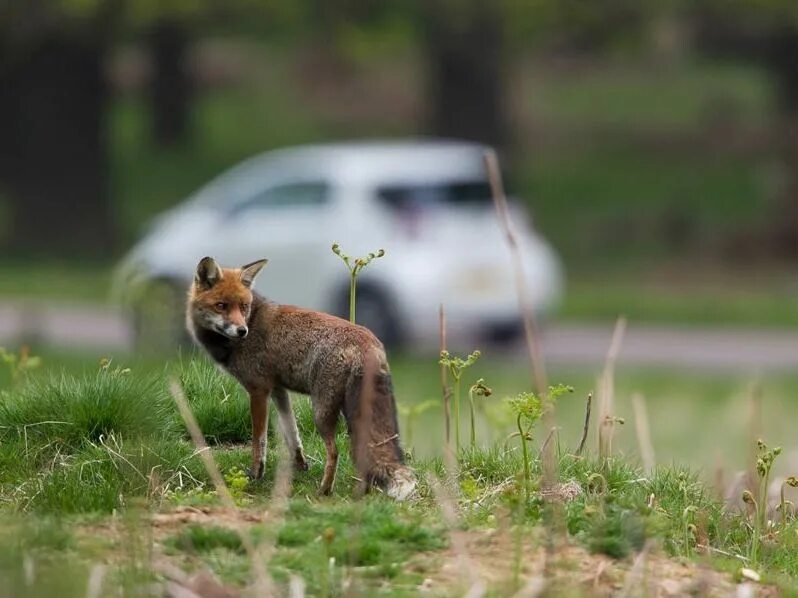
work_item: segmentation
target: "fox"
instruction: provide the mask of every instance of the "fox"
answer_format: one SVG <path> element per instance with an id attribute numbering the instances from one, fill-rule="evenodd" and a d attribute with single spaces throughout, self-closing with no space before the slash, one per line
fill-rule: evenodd
<path id="1" fill-rule="evenodd" d="M 326 457 L 319 495 L 332 493 L 339 457 L 335 439 L 338 421 L 343 415 L 349 434 L 353 460 L 360 476 L 357 493 L 365 493 L 375 486 L 396 500 L 406 500 L 417 486 L 414 474 L 406 464 L 400 440 L 391 374 L 383 343 L 366 328 L 329 314 L 271 301 L 253 290 L 253 282 L 269 260 L 261 259 L 237 268 L 222 268 L 211 256 L 199 260 L 188 294 L 185 325 L 195 342 L 224 370 L 234 377 L 249 395 L 252 426 L 252 466 L 248 473 L 255 480 L 264 476 L 269 406 L 269 400 L 274 401 L 281 431 L 296 470 L 307 470 L 308 466 L 288 391 L 310 395 L 315 426 L 324 442 Z"/>

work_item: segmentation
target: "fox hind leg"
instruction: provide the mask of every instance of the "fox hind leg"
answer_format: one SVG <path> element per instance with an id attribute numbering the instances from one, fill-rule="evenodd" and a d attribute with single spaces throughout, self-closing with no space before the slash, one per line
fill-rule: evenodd
<path id="1" fill-rule="evenodd" d="M 298 430 L 294 412 L 291 406 L 288 392 L 283 388 L 279 387 L 274 389 L 272 395 L 277 411 L 279 418 L 279 424 L 286 442 L 289 453 L 294 460 L 294 466 L 296 470 L 305 471 L 309 468 L 303 450 L 303 445 Z"/>

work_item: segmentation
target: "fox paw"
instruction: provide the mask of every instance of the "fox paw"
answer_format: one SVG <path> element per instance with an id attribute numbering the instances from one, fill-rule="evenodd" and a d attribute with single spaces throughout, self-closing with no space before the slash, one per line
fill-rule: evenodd
<path id="1" fill-rule="evenodd" d="M 247 477 L 251 480 L 259 480 L 264 477 L 265 469 L 264 464 L 260 463 L 254 468 L 247 468 L 246 473 Z"/>
<path id="2" fill-rule="evenodd" d="M 304 455 L 300 448 L 296 452 L 294 462 L 294 466 L 297 471 L 308 471 L 309 467 Z"/>

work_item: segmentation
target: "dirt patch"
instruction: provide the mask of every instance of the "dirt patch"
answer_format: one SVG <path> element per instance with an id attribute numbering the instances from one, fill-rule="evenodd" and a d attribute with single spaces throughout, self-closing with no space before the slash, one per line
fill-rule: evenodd
<path id="1" fill-rule="evenodd" d="M 235 510 L 222 507 L 205 507 L 181 506 L 169 512 L 152 514 L 151 522 L 157 536 L 167 533 L 172 533 L 177 529 L 188 524 L 212 525 L 237 529 L 252 524 L 264 523 L 267 514 L 263 511 L 258 512 L 236 509 Z"/>
<path id="2" fill-rule="evenodd" d="M 597 596 L 621 595 L 662 597 L 691 595 L 712 596 L 748 595 L 755 596 L 778 596 L 779 592 L 776 587 L 734 583 L 731 575 L 717 571 L 692 561 L 670 558 L 652 543 L 633 559 L 615 560 L 604 555 L 594 554 L 572 543 L 562 543 L 554 549 L 548 567 L 544 539 L 539 530 L 518 541 L 507 530 L 491 530 L 482 532 L 454 532 L 451 546 L 458 546 L 461 550 L 450 549 L 444 552 L 420 555 L 408 565 L 426 576 L 418 590 L 433 595 L 450 592 L 456 587 L 470 594 L 486 588 L 502 594 L 515 594 L 521 588 L 519 595 L 536 596 L 544 592 Z"/>

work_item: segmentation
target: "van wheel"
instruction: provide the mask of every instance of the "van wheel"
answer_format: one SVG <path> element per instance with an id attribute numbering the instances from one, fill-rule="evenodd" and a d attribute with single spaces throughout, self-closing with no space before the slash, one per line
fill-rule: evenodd
<path id="1" fill-rule="evenodd" d="M 185 327 L 185 294 L 174 280 L 155 280 L 146 285 L 133 307 L 132 319 L 135 347 L 137 351 L 153 351 L 161 353 L 171 352 L 190 343 L 190 339 Z"/>
<path id="2" fill-rule="evenodd" d="M 356 323 L 369 329 L 383 344 L 386 348 L 393 349 L 400 347 L 403 340 L 403 336 L 397 311 L 388 294 L 378 286 L 371 284 L 359 284 L 356 293 Z M 348 286 L 339 296 L 334 313 L 345 319 L 349 319 L 349 291 Z"/>

